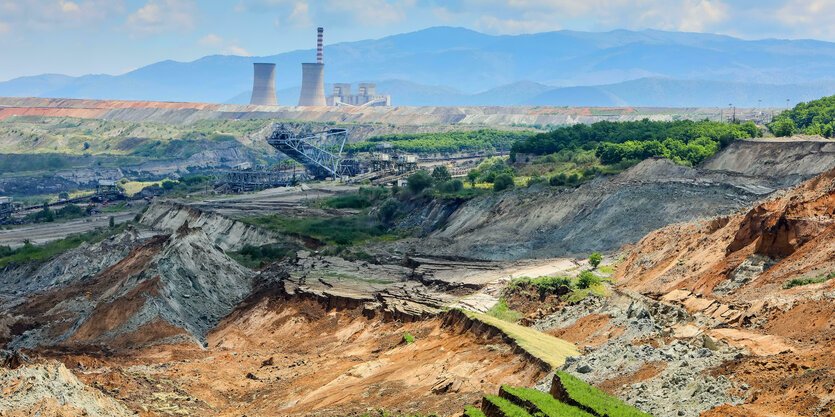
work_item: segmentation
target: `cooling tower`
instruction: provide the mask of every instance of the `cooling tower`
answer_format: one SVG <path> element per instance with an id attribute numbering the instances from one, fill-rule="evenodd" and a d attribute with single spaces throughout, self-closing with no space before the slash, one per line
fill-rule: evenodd
<path id="1" fill-rule="evenodd" d="M 324 70 L 323 55 L 323 28 L 317 28 L 317 63 L 302 63 L 302 85 L 299 103 L 299 106 L 326 106 L 323 77 Z"/>
<path id="2" fill-rule="evenodd" d="M 275 64 L 267 63 L 254 63 L 254 77 L 251 100 L 251 104 L 256 105 L 277 105 L 277 99 L 275 87 Z"/>

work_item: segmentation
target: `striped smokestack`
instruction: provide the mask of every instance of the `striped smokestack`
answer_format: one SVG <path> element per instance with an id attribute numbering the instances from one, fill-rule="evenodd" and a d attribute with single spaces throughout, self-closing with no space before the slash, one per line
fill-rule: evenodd
<path id="1" fill-rule="evenodd" d="M 325 63 L 323 61 L 323 27 L 318 27 L 317 32 L 317 63 L 321 64 Z"/>

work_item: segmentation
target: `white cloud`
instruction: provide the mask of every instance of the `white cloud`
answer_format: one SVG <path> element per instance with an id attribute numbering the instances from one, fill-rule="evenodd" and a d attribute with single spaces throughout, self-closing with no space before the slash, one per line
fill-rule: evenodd
<path id="1" fill-rule="evenodd" d="M 789 0 L 783 7 L 774 14 L 778 23 L 782 26 L 792 27 L 796 28 L 801 27 L 805 29 L 807 36 L 824 37 L 830 38 L 835 37 L 835 20 L 832 19 L 835 14 L 835 2 L 827 0 Z"/>
<path id="2" fill-rule="evenodd" d="M 248 56 L 253 56 L 250 52 L 243 48 L 239 46 L 235 45 L 231 45 L 221 50 L 221 54 L 227 55 Z"/>
<path id="3" fill-rule="evenodd" d="M 539 18 L 505 19 L 501 19 L 494 16 L 484 15 L 475 22 L 476 26 L 490 32 L 500 34 L 510 34 L 533 33 L 560 30 L 562 27 L 555 19 Z"/>
<path id="4" fill-rule="evenodd" d="M 224 41 L 220 36 L 213 34 L 209 34 L 198 40 L 198 44 L 205 46 L 215 46 L 222 45 Z"/>
<path id="5" fill-rule="evenodd" d="M 115 15 L 124 13 L 124 0 L 85 0 L 81 1 L 57 0 L 30 0 L 22 1 L 0 0 L 0 14 L 4 19 L 6 33 L 17 32 L 24 34 L 31 31 L 46 32 L 68 29 L 93 29 Z"/>
<path id="6" fill-rule="evenodd" d="M 310 10 L 308 2 L 299 2 L 295 4 L 291 13 L 287 20 L 295 27 L 308 27 L 312 26 L 312 22 L 310 16 Z"/>
<path id="7" fill-rule="evenodd" d="M 225 39 L 215 34 L 211 33 L 197 40 L 197 44 L 201 46 L 208 47 L 213 51 L 217 51 L 221 54 L 226 55 L 251 56 L 252 54 L 247 50 L 239 45 L 240 42 L 238 38 L 232 39 Z"/>
<path id="8" fill-rule="evenodd" d="M 128 16 L 125 27 L 131 35 L 139 37 L 177 31 L 185 33 L 191 31 L 195 28 L 198 11 L 196 4 L 190 0 L 149 0 L 146 4 L 135 12 Z"/>

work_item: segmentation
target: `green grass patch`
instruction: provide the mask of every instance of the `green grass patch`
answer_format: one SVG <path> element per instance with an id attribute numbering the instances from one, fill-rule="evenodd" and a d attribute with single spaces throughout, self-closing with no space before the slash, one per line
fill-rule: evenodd
<path id="1" fill-rule="evenodd" d="M 347 195 L 333 197 L 326 199 L 323 205 L 330 208 L 341 209 L 351 208 L 352 209 L 359 209 L 366 208 L 371 206 L 371 201 L 366 197 L 354 194 Z"/>
<path id="2" fill-rule="evenodd" d="M 376 218 L 361 214 L 360 215 L 326 218 L 313 217 L 307 218 L 297 218 L 274 215 L 267 215 L 241 219 L 246 223 L 288 234 L 292 234 L 313 238 L 331 245 L 351 246 L 372 240 L 397 240 L 400 236 L 389 232 L 387 227 L 379 222 Z"/>
<path id="3" fill-rule="evenodd" d="M 403 340 L 408 344 L 414 343 L 415 341 L 414 337 L 408 333 L 404 333 L 403 336 Z"/>
<path id="4" fill-rule="evenodd" d="M 601 273 L 608 274 L 613 274 L 615 271 L 614 267 L 609 265 L 605 266 L 601 266 L 597 268 Z"/>
<path id="5" fill-rule="evenodd" d="M 233 251 L 227 252 L 227 255 L 242 265 L 251 269 L 259 269 L 263 264 L 268 264 L 287 257 L 294 256 L 296 252 L 300 247 L 293 245 L 277 243 L 258 246 L 246 245 L 238 251 Z"/>
<path id="6" fill-rule="evenodd" d="M 803 278 L 798 278 L 792 279 L 784 283 L 782 289 L 788 289 L 800 286 L 825 282 L 835 277 L 835 270 L 825 275 L 820 275 L 815 277 Z"/>
<path id="7" fill-rule="evenodd" d="M 506 399 L 496 396 L 488 395 L 484 397 L 484 401 L 491 403 L 497 407 L 505 417 L 533 417 L 526 410 L 519 406 Z"/>
<path id="8" fill-rule="evenodd" d="M 487 311 L 486 314 L 499 319 L 510 322 L 515 323 L 525 316 L 520 312 L 515 311 L 510 309 L 505 300 L 503 298 Z"/>
<path id="9" fill-rule="evenodd" d="M 564 340 L 551 336 L 528 327 L 523 326 L 493 317 L 487 314 L 464 311 L 471 319 L 480 321 L 499 329 L 516 342 L 520 347 L 524 349 L 532 355 L 544 361 L 554 367 L 562 366 L 565 362 L 566 357 L 571 356 L 578 356 L 579 352 L 573 344 Z"/>
<path id="10" fill-rule="evenodd" d="M 652 416 L 641 411 L 606 393 L 563 371 L 557 371 L 557 376 L 569 397 L 577 403 L 594 411 L 596 415 L 614 417 L 650 417 Z"/>
<path id="11" fill-rule="evenodd" d="M 86 233 L 73 235 L 67 237 L 59 240 L 53 241 L 41 246 L 35 246 L 28 242 L 21 247 L 16 249 L 11 249 L 7 246 L 0 246 L 0 268 L 3 268 L 10 264 L 25 264 L 31 262 L 42 262 L 54 256 L 75 248 L 86 242 L 91 244 L 99 242 L 115 235 L 125 230 L 126 222 L 113 228 L 100 228 Z"/>
<path id="12" fill-rule="evenodd" d="M 546 417 L 594 417 L 594 416 L 580 409 L 561 402 L 557 400 L 549 394 L 534 389 L 526 388 L 516 388 L 508 386 L 502 386 L 501 390 L 519 401 L 512 401 L 518 404 L 529 403 L 536 410 L 527 409 L 531 412 L 538 416 L 542 415 Z"/>
<path id="13" fill-rule="evenodd" d="M 486 417 L 484 413 L 480 410 L 471 405 L 469 405 L 465 407 L 464 413 L 464 417 Z"/>

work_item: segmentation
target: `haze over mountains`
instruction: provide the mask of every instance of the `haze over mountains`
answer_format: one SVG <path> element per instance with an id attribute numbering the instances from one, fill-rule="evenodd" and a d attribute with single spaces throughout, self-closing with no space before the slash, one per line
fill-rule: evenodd
<path id="1" fill-rule="evenodd" d="M 333 44 L 325 47 L 325 82 L 378 82 L 378 92 L 392 95 L 392 105 L 508 105 L 657 106 L 785 106 L 788 98 L 792 104 L 835 93 L 835 43 L 810 40 L 766 40 L 748 41 L 720 35 L 675 32 L 618 30 L 602 33 L 563 31 L 524 35 L 493 36 L 461 28 L 439 27 L 379 39 Z M 122 75 L 90 75 L 75 77 L 52 74 L 20 78 L 0 83 L 0 96 L 24 96 L 235 103 L 248 103 L 253 62 L 277 62 L 278 104 L 296 105 L 301 75 L 299 63 L 316 59 L 313 48 L 264 57 L 208 56 L 192 62 L 161 61 Z"/>

